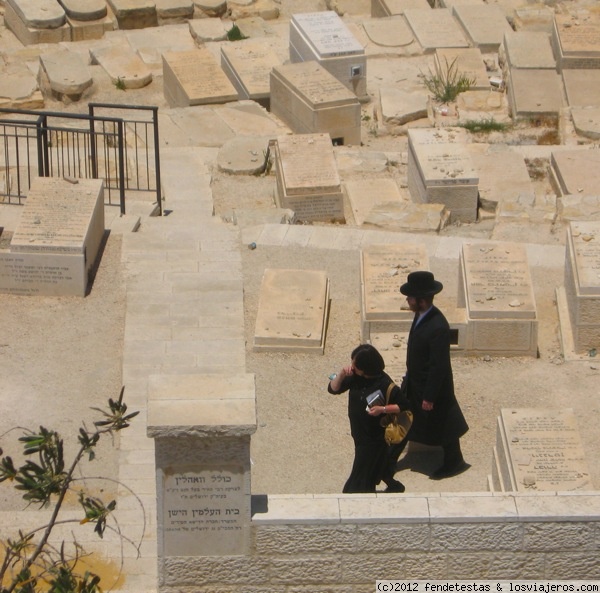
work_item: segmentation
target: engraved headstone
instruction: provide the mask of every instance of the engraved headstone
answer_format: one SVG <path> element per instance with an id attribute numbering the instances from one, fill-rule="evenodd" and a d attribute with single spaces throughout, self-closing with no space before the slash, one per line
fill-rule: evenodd
<path id="1" fill-rule="evenodd" d="M 275 144 L 276 178 L 276 200 L 278 207 L 294 210 L 297 220 L 316 221 L 334 221 L 345 222 L 343 207 L 343 193 L 331 142 L 328 134 L 304 134 L 279 136 Z"/>
<path id="2" fill-rule="evenodd" d="M 302 134 L 319 133 L 328 133 L 333 141 L 339 144 L 361 145 L 361 110 L 360 103 L 355 95 L 317 62 L 310 61 L 301 63 L 280 65 L 272 69 L 270 77 L 271 112 L 285 122 L 294 132 Z"/>
<path id="3" fill-rule="evenodd" d="M 570 223 L 567 231 L 565 273 L 565 289 L 573 343 L 573 347 L 576 353 L 586 353 L 600 349 L 600 221 L 579 221 Z"/>
<path id="4" fill-rule="evenodd" d="M 482 353 L 504 355 L 537 355 L 537 339 L 538 325 L 536 308 L 526 250 L 522 244 L 512 243 L 484 243 L 463 243 L 459 264 L 459 281 L 458 306 L 466 308 L 468 321 L 467 350 L 473 353 Z"/>
<path id="5" fill-rule="evenodd" d="M 321 11 L 321 12 L 294 14 L 290 21 L 290 59 L 292 63 L 296 63 L 314 60 L 318 62 L 329 72 L 360 99 L 367 99 L 366 76 L 367 63 L 364 49 L 335 11 Z"/>
<path id="6" fill-rule="evenodd" d="M 499 430 L 503 432 L 502 441 L 507 450 L 503 452 L 508 467 L 502 468 L 506 490 L 519 492 L 536 491 L 567 491 L 592 490 L 593 488 L 575 416 L 572 409 L 549 410 L 525 409 L 502 409 Z"/>
<path id="7" fill-rule="evenodd" d="M 163 54 L 163 81 L 165 97 L 171 107 L 184 107 L 203 104 L 216 103 L 222 103 L 238 100 L 238 93 L 208 49 L 201 49 L 178 52 L 167 52 Z"/>
<path id="8" fill-rule="evenodd" d="M 431 129 L 410 129 L 408 133 L 408 187 L 413 201 L 420 203 L 442 203 L 450 213 L 452 221 L 474 222 L 477 218 L 478 183 L 479 179 L 466 145 L 462 140 L 462 136 Z"/>
<path id="9" fill-rule="evenodd" d="M 437 48 L 460 47 L 464 48 L 469 47 L 469 43 L 464 34 L 460 26 L 453 16 L 450 10 L 446 8 L 440 8 L 436 9 L 426 8 L 421 9 L 415 8 L 411 8 L 404 11 L 404 15 L 415 36 L 415 37 L 426 53 L 433 53 Z"/>
<path id="10" fill-rule="evenodd" d="M 326 328 L 329 310 L 329 281 L 325 272 L 317 270 L 285 269 L 266 269 L 262 280 L 255 328 L 254 351 L 267 350 L 289 352 L 324 352 Z"/>
<path id="11" fill-rule="evenodd" d="M 427 250 L 424 245 L 412 244 L 388 244 L 384 245 L 373 245 L 363 248 L 361 252 L 361 341 L 368 341 L 373 333 L 408 332 L 415 316 L 408 307 L 405 296 L 400 293 L 399 288 L 408 274 L 416 270 L 429 269 Z"/>
<path id="12" fill-rule="evenodd" d="M 575 20 L 569 15 L 556 14 L 552 34 L 552 43 L 557 60 L 558 71 L 560 72 L 566 69 L 600 69 L 600 19 L 592 18 L 585 20 Z"/>

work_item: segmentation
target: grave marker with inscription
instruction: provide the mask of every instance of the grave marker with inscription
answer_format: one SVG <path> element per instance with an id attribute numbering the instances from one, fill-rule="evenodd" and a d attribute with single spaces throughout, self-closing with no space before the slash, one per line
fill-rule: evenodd
<path id="1" fill-rule="evenodd" d="M 213 103 L 223 103 L 238 100 L 238 93 L 225 74 L 216 60 L 208 49 L 203 48 L 195 50 L 174 52 L 165 52 L 162 57 L 163 63 L 163 85 L 165 98 L 171 107 L 183 107 Z"/>
<path id="2" fill-rule="evenodd" d="M 329 282 L 325 271 L 292 269 L 266 269 L 262 281 L 255 330 L 254 351 L 266 350 L 288 352 L 324 352 L 326 327 L 329 311 Z"/>
<path id="3" fill-rule="evenodd" d="M 343 196 L 340 179 L 330 137 L 326 134 L 283 135 L 277 138 L 274 147 L 276 167 L 276 202 L 278 207 L 294 210 L 297 219 L 308 221 L 332 221 L 345 222 L 343 207 Z"/>
<path id="4" fill-rule="evenodd" d="M 414 316 L 406 302 L 406 297 L 399 292 L 399 287 L 409 273 L 416 270 L 428 270 L 429 266 L 427 251 L 424 245 L 410 244 L 388 244 L 384 245 L 373 245 L 363 248 L 361 252 L 361 338 L 363 342 L 370 340 L 372 333 L 409 332 Z"/>
<path id="5" fill-rule="evenodd" d="M 468 323 L 466 349 L 471 354 L 493 354 L 505 356 L 515 355 L 522 356 L 526 355 L 537 356 L 537 341 L 538 325 L 536 309 L 526 251 L 524 245 L 513 243 L 464 243 L 460 254 L 458 306 L 466 309 Z"/>
<path id="6" fill-rule="evenodd" d="M 93 179 L 79 179 L 75 184 L 59 178 L 36 178 L 32 182 L 20 220 L 13 233 L 8 252 L 0 252 L 0 292 L 22 295 L 72 296 L 86 296 L 88 276 L 95 263 L 104 234 L 103 180 Z"/>
<path id="7" fill-rule="evenodd" d="M 594 489 L 590 477 L 575 416 L 571 408 L 557 410 L 519 409 L 502 409 L 499 420 L 496 449 L 496 471 L 493 477 L 494 488 L 501 491 L 521 492 L 525 491 L 573 491 Z"/>
<path id="8" fill-rule="evenodd" d="M 600 19 L 596 18 L 575 21 L 570 15 L 562 15 L 556 14 L 552 31 L 551 41 L 557 60 L 557 65 L 559 73 L 565 69 L 600 69 Z"/>

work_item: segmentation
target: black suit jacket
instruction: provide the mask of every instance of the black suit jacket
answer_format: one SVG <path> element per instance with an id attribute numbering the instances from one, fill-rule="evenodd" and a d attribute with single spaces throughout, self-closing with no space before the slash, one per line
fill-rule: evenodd
<path id="1" fill-rule="evenodd" d="M 416 315 L 409 334 L 407 356 L 407 371 L 403 385 L 407 392 L 415 418 L 408 439 L 430 445 L 445 445 L 459 438 L 468 431 L 468 426 L 455 396 L 452 369 L 450 357 L 450 329 L 446 318 L 438 308 L 433 306 L 418 324 Z M 435 405 L 431 412 L 422 411 L 422 400 L 431 401 Z"/>

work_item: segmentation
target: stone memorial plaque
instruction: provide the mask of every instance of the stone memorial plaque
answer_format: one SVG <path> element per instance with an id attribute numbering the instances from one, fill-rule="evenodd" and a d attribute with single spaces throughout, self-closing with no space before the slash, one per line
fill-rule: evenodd
<path id="1" fill-rule="evenodd" d="M 171 466 L 163 474 L 162 546 L 164 556 L 197 556 L 242 555 L 248 552 L 249 525 L 246 518 L 250 517 L 249 474 L 245 475 L 242 467 L 220 465 L 213 467 L 201 467 Z"/>
<path id="2" fill-rule="evenodd" d="M 266 269 L 262 281 L 255 329 L 254 350 L 266 350 L 296 352 L 308 352 L 312 351 L 324 353 L 325 333 L 329 309 L 329 282 L 325 271 L 292 269 Z"/>
<path id="3" fill-rule="evenodd" d="M 31 185 L 21 217 L 13 235 L 10 246 L 11 252 L 42 252 L 47 253 L 86 254 L 88 260 L 94 260 L 104 229 L 103 180 L 81 179 L 76 183 L 71 183 L 59 178 L 35 178 Z"/>
<path id="4" fill-rule="evenodd" d="M 163 57 L 163 76 L 164 94 L 171 107 L 183 107 L 204 104 L 234 101 L 238 99 L 238 93 L 208 49 L 202 48 L 195 50 L 176 52 L 164 52 Z"/>
<path id="5" fill-rule="evenodd" d="M 293 31 L 294 27 L 309 40 L 320 58 L 325 58 L 364 54 L 364 49 L 352 34 L 336 12 L 332 11 L 317 12 L 292 15 L 290 25 Z M 291 33 L 291 42 L 293 36 Z"/>
<path id="6" fill-rule="evenodd" d="M 404 10 L 404 15 L 417 40 L 425 52 L 434 52 L 437 48 L 452 47 L 468 47 L 469 44 L 460 26 L 453 16 L 450 10 L 446 8 L 430 9 L 431 8 L 420 9 L 413 8 Z"/>
<path id="7" fill-rule="evenodd" d="M 389 244 L 387 245 L 374 245 L 364 248 L 361 253 L 362 314 L 365 321 L 388 320 L 397 320 L 401 319 L 408 322 L 409 328 L 415 315 L 410 311 L 406 302 L 406 297 L 400 293 L 399 288 L 405 281 L 407 275 L 416 270 L 429 269 L 429 265 L 426 246 L 414 244 Z"/>
<path id="8" fill-rule="evenodd" d="M 600 222 L 594 221 L 583 221 L 570 223 L 569 242 L 569 247 L 574 256 L 575 265 L 573 269 L 578 295 L 587 295 L 600 296 Z M 600 325 L 600 318 L 596 322 Z"/>
<path id="9" fill-rule="evenodd" d="M 527 409 L 501 409 L 501 417 L 508 447 L 508 459 L 514 473 L 517 491 L 537 490 L 544 491 L 560 491 L 589 490 L 593 489 L 573 409 L 549 410 Z"/>
<path id="10" fill-rule="evenodd" d="M 466 294 L 466 305 L 470 319 L 536 319 L 536 309 L 526 251 L 524 245 L 513 243 L 464 243 L 461 255 L 462 286 Z"/>

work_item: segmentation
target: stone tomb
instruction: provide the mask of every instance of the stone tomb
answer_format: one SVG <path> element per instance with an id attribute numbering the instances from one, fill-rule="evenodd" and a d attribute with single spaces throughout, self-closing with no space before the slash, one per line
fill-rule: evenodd
<path id="1" fill-rule="evenodd" d="M 600 221 L 582 221 L 580 222 L 571 222 L 567 230 L 566 253 L 564 288 L 570 324 L 569 328 L 572 338 L 572 347 L 575 353 L 587 354 L 591 351 L 600 351 Z M 561 331 L 564 349 L 566 333 L 565 328 L 566 324 L 563 318 L 567 315 L 561 315 Z"/>
<path id="2" fill-rule="evenodd" d="M 496 5 L 480 4 L 456 4 L 453 9 L 453 13 L 462 26 L 469 40 L 473 46 L 478 48 L 484 53 L 488 53 L 497 52 L 503 40 L 504 35 L 512 30 L 508 22 L 501 9 Z"/>
<path id="3" fill-rule="evenodd" d="M 558 196 L 571 195 L 597 195 L 600 182 L 600 149 L 592 148 L 592 149 L 556 151 L 551 153 L 550 168 L 550 178 L 552 185 Z"/>
<path id="4" fill-rule="evenodd" d="M 364 48 L 355 38 L 336 12 L 332 11 L 317 12 L 292 15 L 290 22 L 289 40 L 289 50 L 291 63 L 296 63 L 315 60 L 351 91 L 361 100 L 368 100 L 366 83 L 367 79 L 366 72 L 367 66 Z"/>
<path id="5" fill-rule="evenodd" d="M 293 269 L 266 269 L 263 276 L 260 293 L 255 330 L 254 351 L 307 352 L 324 353 L 325 337 L 329 311 L 329 282 L 325 271 Z"/>
<path id="6" fill-rule="evenodd" d="M 282 120 L 297 134 L 327 133 L 336 144 L 361 145 L 361 107 L 359 101 L 355 95 L 317 62 L 310 61 L 301 63 L 280 65 L 272 69 L 270 77 L 271 112 Z"/>
<path id="7" fill-rule="evenodd" d="M 555 70 L 556 66 L 556 61 L 554 57 L 549 37 L 546 32 L 524 30 L 526 31 L 509 32 L 504 35 L 503 44 L 501 51 L 504 58 L 505 73 L 514 68 L 525 69 L 544 69 Z"/>
<path id="8" fill-rule="evenodd" d="M 71 41 L 71 29 L 68 25 L 65 12 L 58 2 L 51 0 L 7 0 L 4 4 L 4 24 L 17 38 L 24 45 L 31 45 L 45 43 L 58 43 L 64 41 Z"/>
<path id="9" fill-rule="evenodd" d="M 255 100 L 267 108 L 269 107 L 270 87 L 270 73 L 273 67 L 282 64 L 273 50 L 261 40 L 248 39 L 225 45 L 221 49 L 221 67 L 228 78 L 236 89 L 240 98 Z"/>
<path id="10" fill-rule="evenodd" d="M 574 21 L 569 15 L 557 15 L 555 17 L 551 40 L 557 62 L 558 71 L 561 72 L 565 69 L 600 69 L 600 19 Z"/>
<path id="11" fill-rule="evenodd" d="M 546 409 L 502 409 L 498 421 L 496 446 L 494 450 L 494 464 L 492 476 L 492 490 L 504 492 L 561 491 L 593 490 L 578 428 L 575 416 L 572 409 L 548 410 Z"/>
<path id="12" fill-rule="evenodd" d="M 581 108 L 600 108 L 600 69 L 593 70 L 587 69 L 566 69 L 562 71 L 562 76 L 568 104 L 571 109 L 571 114 L 576 130 L 581 133 L 577 124 L 583 123 L 582 128 L 586 130 L 598 127 L 599 119 L 597 115 L 592 111 L 583 112 Z M 577 117 L 576 112 L 579 112 L 579 121 L 575 121 Z"/>
<path id="13" fill-rule="evenodd" d="M 418 270 L 428 270 L 429 266 L 427 251 L 424 245 L 416 244 L 387 244 L 367 246 L 361 250 L 360 270 L 361 276 L 361 342 L 369 341 L 373 333 L 409 332 L 414 316 L 406 302 L 406 297 L 400 293 L 399 288 L 409 273 Z"/>
<path id="14" fill-rule="evenodd" d="M 511 116 L 515 118 L 519 117 L 546 116 L 558 117 L 559 112 L 563 105 L 562 77 L 553 70 L 547 69 L 516 69 L 511 69 L 507 83 L 507 95 L 509 103 Z"/>
<path id="15" fill-rule="evenodd" d="M 238 100 L 238 93 L 208 49 L 202 48 L 195 50 L 176 52 L 164 52 L 163 57 L 163 84 L 165 98 L 171 107 L 184 107 L 203 104 L 222 103 Z"/>
<path id="16" fill-rule="evenodd" d="M 85 296 L 90 272 L 95 263 L 104 232 L 103 180 L 82 179 L 74 184 L 59 178 L 36 178 L 32 182 L 20 220 L 14 231 L 8 252 L 0 252 L 0 292 L 18 295 L 73 296 Z"/>
<path id="17" fill-rule="evenodd" d="M 276 171 L 276 203 L 278 207 L 294 210 L 297 219 L 303 221 L 331 221 L 344 222 L 343 193 L 330 137 L 326 134 L 280 135 L 274 144 Z"/>
<path id="18" fill-rule="evenodd" d="M 413 201 L 419 203 L 442 203 L 450 213 L 451 221 L 473 222 L 477 220 L 478 177 L 466 145 L 459 136 L 455 136 L 452 132 L 430 129 L 408 129 L 408 187 Z"/>
<path id="19" fill-rule="evenodd" d="M 460 26 L 453 16 L 450 10 L 446 8 L 430 9 L 432 8 L 413 8 L 404 10 L 404 15 L 417 40 L 422 47 L 425 53 L 432 53 L 438 48 L 447 48 L 451 47 L 458 48 L 464 48 L 469 47 L 469 43 L 464 34 Z"/>
<path id="20" fill-rule="evenodd" d="M 462 247 L 459 263 L 458 308 L 466 308 L 467 322 L 466 350 L 468 354 L 477 355 L 520 356 L 537 356 L 538 319 L 526 251 L 524 245 L 515 243 L 465 243 Z"/>

